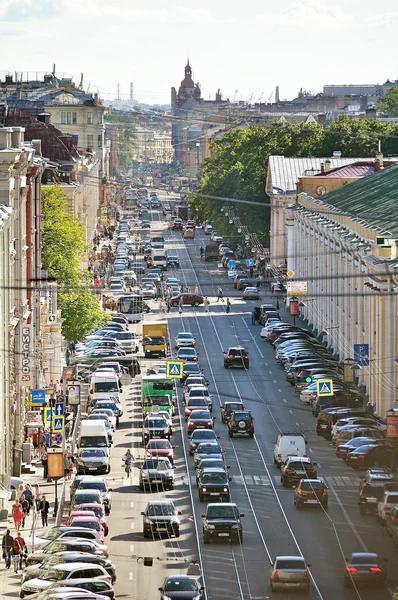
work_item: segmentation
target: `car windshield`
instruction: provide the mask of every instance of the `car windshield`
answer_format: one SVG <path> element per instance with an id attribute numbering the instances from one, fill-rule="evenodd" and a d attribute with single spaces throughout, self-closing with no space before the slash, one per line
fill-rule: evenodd
<path id="1" fill-rule="evenodd" d="M 225 405 L 224 410 L 231 412 L 238 410 L 242 408 L 242 405 L 237 403 L 231 403 Z"/>
<path id="2" fill-rule="evenodd" d="M 61 534 L 62 532 L 57 528 L 51 528 L 43 533 L 40 537 L 43 539 L 50 540 L 54 540 L 58 538 Z"/>
<path id="3" fill-rule="evenodd" d="M 187 405 L 188 407 L 201 406 L 207 406 L 207 403 L 204 397 L 200 397 L 192 399 L 190 398 L 188 401 Z"/>
<path id="4" fill-rule="evenodd" d="M 251 421 L 251 415 L 247 413 L 235 413 L 234 416 L 235 420 Z"/>
<path id="5" fill-rule="evenodd" d="M 190 389 L 189 395 L 190 399 L 194 397 L 208 397 L 209 395 L 209 391 L 206 389 L 192 389 L 191 391 Z"/>
<path id="6" fill-rule="evenodd" d="M 166 592 L 167 591 L 178 591 L 182 592 L 195 591 L 198 589 L 197 583 L 193 580 L 186 578 L 182 578 L 180 579 L 172 579 L 168 580 L 164 588 Z"/>
<path id="7" fill-rule="evenodd" d="M 103 450 L 94 448 L 92 449 L 86 449 L 81 452 L 79 456 L 87 458 L 90 457 L 102 457 L 106 456 L 105 452 Z"/>
<path id="8" fill-rule="evenodd" d="M 103 408 L 109 409 L 113 411 L 117 410 L 117 408 L 115 404 L 113 403 L 105 403 L 99 402 L 98 401 L 97 406 L 102 409 Z"/>
<path id="9" fill-rule="evenodd" d="M 288 558 L 278 559 L 276 562 L 275 568 L 279 570 L 300 569 L 304 569 L 305 565 L 304 560 L 299 557 L 297 558 Z"/>
<path id="10" fill-rule="evenodd" d="M 226 473 L 223 472 L 209 473 L 204 472 L 201 479 L 202 483 L 206 484 L 211 483 L 219 484 L 223 484 L 227 483 L 227 478 Z"/>
<path id="11" fill-rule="evenodd" d="M 195 431 L 194 431 L 191 437 L 191 441 L 204 440 L 211 440 L 215 439 L 215 434 L 213 430 L 197 430 Z"/>
<path id="12" fill-rule="evenodd" d="M 118 386 L 116 382 L 100 381 L 100 380 L 95 382 L 95 392 L 119 392 L 119 390 Z"/>
<path id="13" fill-rule="evenodd" d="M 351 558 L 351 564 L 357 564 L 355 565 L 365 564 L 363 565 L 372 564 L 378 564 L 378 558 L 376 554 L 356 554 L 358 555 L 353 555 Z"/>
<path id="14" fill-rule="evenodd" d="M 202 455 L 208 454 L 212 454 L 221 453 L 221 451 L 220 447 L 216 444 L 201 444 L 198 446 L 197 453 L 200 454 L 204 454 Z"/>
<path id="15" fill-rule="evenodd" d="M 51 569 L 40 575 L 39 579 L 41 580 L 54 581 L 61 581 L 65 579 L 67 574 L 67 572 L 62 570 L 56 569 Z"/>
<path id="16" fill-rule="evenodd" d="M 45 553 L 52 554 L 57 552 L 61 552 L 69 550 L 68 544 L 65 543 L 60 541 L 54 541 L 50 543 L 43 549 L 44 554 Z"/>
<path id="17" fill-rule="evenodd" d="M 326 486 L 323 482 L 317 481 L 302 481 L 301 484 L 301 489 L 307 490 L 318 489 L 322 489 Z"/>
<path id="18" fill-rule="evenodd" d="M 362 495 L 369 496 L 373 496 L 381 500 L 384 494 L 384 482 L 379 482 L 381 483 L 374 483 L 365 485 L 362 491 Z"/>
<path id="19" fill-rule="evenodd" d="M 193 411 L 190 418 L 193 420 L 207 420 L 211 418 L 210 415 L 209 411 L 205 410 L 207 411 Z"/>
<path id="20" fill-rule="evenodd" d="M 105 482 L 100 480 L 96 478 L 95 480 L 91 481 L 87 481 L 83 480 L 80 484 L 78 488 L 78 491 L 83 490 L 93 490 L 106 491 L 106 486 Z"/>
<path id="21" fill-rule="evenodd" d="M 183 339 L 190 340 L 192 339 L 192 335 L 188 333 L 179 333 L 177 337 L 179 338 L 177 339 Z"/>
<path id="22" fill-rule="evenodd" d="M 175 515 L 175 509 L 173 505 L 169 504 L 156 504 L 154 505 L 150 505 L 147 512 L 148 516 L 171 516 Z"/>
<path id="23" fill-rule="evenodd" d="M 170 443 L 166 440 L 151 440 L 148 445 L 148 449 L 170 449 Z"/>
<path id="24" fill-rule="evenodd" d="M 216 506 L 208 506 L 207 515 L 208 520 L 213 518 L 217 519 L 235 519 L 238 517 L 238 513 L 235 507 L 231 506 L 224 506 L 220 504 Z"/>
<path id="25" fill-rule="evenodd" d="M 167 396 L 163 396 L 159 397 L 153 397 L 152 400 L 152 404 L 155 406 L 170 406 L 170 398 Z"/>
<path id="26" fill-rule="evenodd" d="M 163 419 L 149 419 L 146 424 L 146 427 L 149 428 L 164 428 L 165 426 L 165 420 Z"/>
<path id="27" fill-rule="evenodd" d="M 72 526 L 83 527 L 100 531 L 100 526 L 98 522 L 94 521 L 82 521 L 78 519 L 74 520 L 73 520 L 71 524 Z"/>

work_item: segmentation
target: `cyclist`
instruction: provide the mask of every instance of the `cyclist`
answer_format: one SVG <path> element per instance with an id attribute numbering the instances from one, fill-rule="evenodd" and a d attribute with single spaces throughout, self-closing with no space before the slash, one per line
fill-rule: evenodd
<path id="1" fill-rule="evenodd" d="M 123 457 L 122 460 L 125 464 L 125 472 L 127 473 L 127 477 L 131 471 L 132 466 L 132 462 L 134 458 L 129 448 L 126 453 Z"/>

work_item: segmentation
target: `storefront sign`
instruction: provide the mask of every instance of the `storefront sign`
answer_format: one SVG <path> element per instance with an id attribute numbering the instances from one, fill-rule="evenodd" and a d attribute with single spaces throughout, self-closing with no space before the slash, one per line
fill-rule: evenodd
<path id="1" fill-rule="evenodd" d="M 388 415 L 388 413 L 386 418 L 387 426 L 386 437 L 390 439 L 398 439 L 398 415 Z"/>
<path id="2" fill-rule="evenodd" d="M 20 383 L 21 387 L 30 387 L 32 383 L 32 359 L 31 355 L 32 347 L 32 325 L 28 324 L 21 327 L 21 372 Z"/>

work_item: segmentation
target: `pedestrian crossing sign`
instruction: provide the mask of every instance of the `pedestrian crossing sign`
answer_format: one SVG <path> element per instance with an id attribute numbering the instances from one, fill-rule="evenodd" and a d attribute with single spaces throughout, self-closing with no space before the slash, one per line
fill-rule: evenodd
<path id="1" fill-rule="evenodd" d="M 183 375 L 183 367 L 184 363 L 181 361 L 171 361 L 166 363 L 166 377 L 171 378 L 181 379 Z"/>
<path id="2" fill-rule="evenodd" d="M 321 379 L 316 381 L 316 385 L 317 395 L 319 397 L 332 396 L 334 395 L 333 386 L 333 380 L 329 379 Z"/>
<path id="3" fill-rule="evenodd" d="M 53 419 L 52 426 L 52 433 L 62 433 L 64 430 L 64 416 L 57 416 Z"/>

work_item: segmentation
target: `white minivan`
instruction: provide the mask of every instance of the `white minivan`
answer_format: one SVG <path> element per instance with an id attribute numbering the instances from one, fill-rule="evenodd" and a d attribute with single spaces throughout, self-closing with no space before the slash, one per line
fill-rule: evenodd
<path id="1" fill-rule="evenodd" d="M 303 434 L 299 433 L 279 433 L 277 440 L 273 440 L 274 445 L 274 464 L 278 466 L 278 468 L 287 461 L 290 456 L 297 456 L 306 457 L 306 441 Z"/>
<path id="2" fill-rule="evenodd" d="M 95 372 L 91 377 L 89 392 L 89 402 L 92 402 L 93 398 L 107 394 L 114 396 L 120 403 L 120 394 L 122 390 L 122 386 L 120 383 L 118 375 L 114 372 L 108 371 L 101 371 L 97 373 Z"/>

